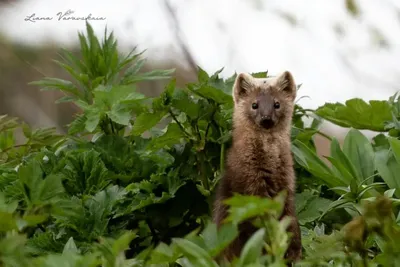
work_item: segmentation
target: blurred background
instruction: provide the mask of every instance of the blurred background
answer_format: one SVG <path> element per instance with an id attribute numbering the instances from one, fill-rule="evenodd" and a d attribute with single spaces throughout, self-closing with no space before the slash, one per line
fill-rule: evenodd
<path id="1" fill-rule="evenodd" d="M 177 81 L 179 85 L 196 80 L 196 64 L 211 74 L 224 66 L 222 76 L 229 77 L 235 72 L 249 72 L 268 71 L 272 76 L 286 69 L 293 73 L 297 83 L 303 83 L 298 96 L 309 96 L 300 100 L 299 104 L 306 108 L 316 108 L 327 102 L 343 102 L 351 98 L 358 97 L 367 101 L 373 99 L 385 100 L 399 90 L 400 70 L 400 0 L 302 0 L 114 0 L 59 1 L 47 0 L 0 0 L 0 113 L 19 117 L 34 127 L 57 126 L 59 131 L 64 131 L 64 126 L 70 122 L 75 111 L 73 105 L 53 103 L 59 96 L 57 92 L 40 92 L 37 87 L 26 84 L 46 76 L 68 79 L 68 75 L 51 60 L 59 58 L 57 53 L 61 47 L 76 50 L 78 43 L 78 31 L 85 32 L 85 20 L 72 20 L 72 17 L 92 17 L 91 24 L 97 34 L 103 36 L 105 27 L 114 31 L 121 51 L 127 53 L 136 45 L 139 51 L 146 49 L 144 56 L 149 59 L 143 71 L 156 68 L 176 68 Z M 156 95 L 163 89 L 165 81 L 143 83 L 140 88 L 145 94 Z M 342 140 L 347 130 L 325 123 L 322 130 Z M 322 140 L 316 140 L 322 154 L 327 150 Z"/>

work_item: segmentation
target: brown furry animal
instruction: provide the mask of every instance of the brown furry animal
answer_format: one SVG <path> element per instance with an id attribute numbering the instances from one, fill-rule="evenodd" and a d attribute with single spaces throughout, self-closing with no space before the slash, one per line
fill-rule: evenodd
<path id="1" fill-rule="evenodd" d="M 287 197 L 282 216 L 292 216 L 292 222 L 288 229 L 293 235 L 285 257 L 291 261 L 298 261 L 302 255 L 301 236 L 294 205 L 295 187 L 295 177 L 291 150 L 290 133 L 294 103 L 296 96 L 296 87 L 294 79 L 290 72 L 286 71 L 276 78 L 255 78 L 248 74 L 242 73 L 237 76 L 233 89 L 233 95 L 234 103 L 232 145 L 227 155 L 227 160 L 224 174 L 220 182 L 216 197 L 213 218 L 215 222 L 219 227 L 228 214 L 227 208 L 221 201 L 232 196 L 234 192 L 246 195 L 256 195 L 270 198 L 276 196 L 281 190 L 286 190 Z M 244 222 L 239 227 L 239 237 L 219 256 L 230 261 L 236 256 L 240 256 L 240 252 L 248 238 L 256 231 L 255 227 L 249 222 Z"/>

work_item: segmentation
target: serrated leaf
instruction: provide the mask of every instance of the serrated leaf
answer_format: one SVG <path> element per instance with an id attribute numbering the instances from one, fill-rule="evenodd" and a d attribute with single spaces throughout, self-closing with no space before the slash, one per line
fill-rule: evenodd
<path id="1" fill-rule="evenodd" d="M 367 129 L 380 132 L 385 131 L 385 122 L 391 120 L 392 118 L 391 108 L 388 101 L 382 101 L 372 100 L 367 103 L 363 100 L 358 98 L 354 98 L 346 101 L 345 105 L 340 103 L 327 103 L 317 109 L 315 113 L 319 116 L 340 126 L 345 127 L 359 129 Z"/>
<path id="2" fill-rule="evenodd" d="M 111 111 L 107 112 L 107 114 L 111 120 L 122 125 L 126 125 L 125 126 L 129 125 L 131 117 L 131 113 L 129 109 L 127 109 L 120 105 L 113 105 L 111 109 Z"/>
<path id="3" fill-rule="evenodd" d="M 159 136 L 159 137 L 152 139 L 152 140 L 149 144 L 149 149 L 156 150 L 161 149 L 159 148 L 169 147 L 176 144 L 180 143 L 180 140 L 185 137 L 185 136 L 180 127 L 175 123 L 170 123 L 167 128 L 167 130 L 164 134 Z"/>
<path id="4" fill-rule="evenodd" d="M 68 134 L 73 135 L 84 131 L 85 130 L 86 122 L 87 118 L 86 118 L 85 114 L 81 114 L 77 116 L 74 121 L 71 122 L 68 126 L 69 126 L 68 130 Z"/>
<path id="5" fill-rule="evenodd" d="M 90 110 L 92 109 L 85 111 L 85 119 L 86 117 L 85 124 L 85 129 L 89 132 L 93 132 L 97 127 L 100 121 L 100 119 L 102 115 L 102 113 L 97 110 Z"/>
<path id="6" fill-rule="evenodd" d="M 193 101 L 194 97 L 190 96 L 186 91 L 182 90 L 175 90 L 175 91 L 172 97 L 172 107 L 173 107 L 188 115 L 191 119 L 196 119 L 199 115 L 199 105 Z"/>
<path id="7" fill-rule="evenodd" d="M 214 101 L 219 104 L 232 104 L 233 102 L 232 96 L 222 91 L 208 85 L 202 85 L 204 86 L 190 90 L 204 98 L 213 100 Z"/>
<path id="8" fill-rule="evenodd" d="M 132 134 L 137 136 L 140 135 L 147 130 L 148 130 L 153 127 L 165 116 L 165 112 L 158 112 L 156 113 L 143 113 L 138 116 L 135 121 L 132 130 Z"/>
<path id="9" fill-rule="evenodd" d="M 31 85 L 36 85 L 41 86 L 41 90 L 59 90 L 72 95 L 78 98 L 78 99 L 82 98 L 81 94 L 77 88 L 73 83 L 69 81 L 56 78 L 55 78 L 46 77 L 41 80 L 28 83 Z"/>
<path id="10" fill-rule="evenodd" d="M 198 80 L 201 84 L 202 83 L 208 82 L 209 78 L 209 76 L 206 71 L 199 67 L 198 68 Z"/>

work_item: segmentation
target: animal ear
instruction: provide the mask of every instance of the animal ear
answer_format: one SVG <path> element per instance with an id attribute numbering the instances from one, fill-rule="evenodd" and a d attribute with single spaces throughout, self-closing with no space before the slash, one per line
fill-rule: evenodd
<path id="1" fill-rule="evenodd" d="M 234 101 L 236 104 L 238 102 L 240 98 L 247 95 L 251 91 L 253 87 L 253 83 L 252 82 L 253 78 L 250 74 L 244 73 L 240 73 L 236 78 L 233 88 L 233 92 L 232 93 Z"/>
<path id="2" fill-rule="evenodd" d="M 295 99 L 296 97 L 297 90 L 295 81 L 294 80 L 293 76 L 290 71 L 285 71 L 277 77 L 277 85 L 279 89 L 280 90 L 288 94 L 291 98 Z"/>

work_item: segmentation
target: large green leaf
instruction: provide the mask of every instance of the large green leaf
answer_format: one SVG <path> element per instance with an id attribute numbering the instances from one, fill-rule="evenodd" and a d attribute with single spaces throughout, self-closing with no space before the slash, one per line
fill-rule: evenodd
<path id="1" fill-rule="evenodd" d="M 400 169 L 400 140 L 393 138 L 388 138 L 391 150 L 380 150 L 375 152 L 376 156 L 376 163 L 377 169 L 379 173 L 386 183 L 390 188 L 395 189 L 395 195 L 400 198 L 400 173 L 399 175 Z"/>
<path id="2" fill-rule="evenodd" d="M 271 199 L 266 199 L 255 196 L 241 195 L 235 194 L 232 198 L 225 200 L 225 203 L 230 206 L 228 218 L 227 216 L 226 221 L 228 222 L 232 222 L 233 224 L 237 224 L 247 219 L 253 218 L 254 216 L 258 216 L 266 213 L 275 214 L 281 209 L 281 204 Z"/>
<path id="3" fill-rule="evenodd" d="M 352 179 L 360 180 L 357 177 L 357 172 L 354 166 L 347 155 L 343 152 L 337 139 L 333 138 L 331 142 L 330 153 L 331 153 L 331 157 L 335 159 L 339 162 L 340 162 L 344 169 L 351 175 L 351 179 L 345 182 L 349 185 Z M 331 168 L 335 171 L 335 165 Z"/>
<path id="4" fill-rule="evenodd" d="M 375 163 L 379 174 L 385 182 L 389 187 L 389 188 L 396 189 L 395 194 L 398 197 L 400 197 L 400 165 L 393 154 L 393 153 L 388 150 L 380 150 L 375 153 Z"/>
<path id="5" fill-rule="evenodd" d="M 223 224 L 218 230 L 216 224 L 210 222 L 200 235 L 203 239 L 206 246 L 210 254 L 214 256 L 218 255 L 225 247 L 235 239 L 238 233 L 236 225 L 230 224 Z"/>
<path id="6" fill-rule="evenodd" d="M 382 101 L 372 100 L 367 103 L 364 100 L 357 98 L 346 101 L 345 105 L 340 103 L 328 103 L 320 107 L 316 110 L 316 114 L 329 121 L 343 127 L 351 127 L 357 129 L 367 129 L 375 131 L 385 131 L 385 122 L 392 119 L 391 107 L 388 101 Z"/>
<path id="7" fill-rule="evenodd" d="M 344 142 L 343 149 L 344 155 L 345 153 L 354 167 L 357 174 L 358 182 L 362 182 L 364 180 L 373 176 L 375 171 L 374 157 L 375 157 L 374 151 L 370 142 L 360 131 L 355 129 L 351 129 L 346 136 Z M 364 182 L 368 184 L 372 182 L 372 179 L 370 179 Z M 351 170 L 351 168 L 348 169 Z"/>
<path id="8" fill-rule="evenodd" d="M 319 218 L 325 211 L 332 201 L 328 199 L 319 197 L 313 194 L 309 191 L 303 191 L 302 193 L 296 194 L 296 210 L 298 219 L 300 224 L 304 225 L 308 223 L 313 222 Z"/>
<path id="9" fill-rule="evenodd" d="M 263 247 L 264 241 L 264 237 L 266 232 L 265 229 L 261 228 L 262 229 L 257 230 L 249 239 L 246 243 L 241 253 L 239 261 L 238 266 L 243 267 L 247 266 L 251 264 L 259 263 L 260 259 L 260 257 Z"/>
<path id="10" fill-rule="evenodd" d="M 328 166 L 320 159 L 318 155 L 299 140 L 295 140 L 292 145 L 292 150 L 294 154 L 295 158 L 298 163 L 312 174 L 320 179 L 326 183 L 329 187 L 342 186 L 347 185 L 341 178 L 336 176 Z"/>
<path id="11" fill-rule="evenodd" d="M 174 123 L 170 123 L 165 133 L 159 137 L 153 138 L 149 144 L 149 149 L 155 150 L 166 147 L 171 147 L 172 145 L 179 144 L 182 138 L 186 137 L 185 136 L 178 124 Z"/>
<path id="12" fill-rule="evenodd" d="M 202 97 L 213 100 L 214 101 L 219 104 L 232 104 L 232 96 L 228 94 L 227 94 L 221 90 L 217 89 L 214 87 L 207 85 L 202 85 L 202 86 L 195 88 L 189 88 L 191 91 L 197 94 Z"/>
<path id="13" fill-rule="evenodd" d="M 132 134 L 135 135 L 140 135 L 147 130 L 151 129 L 153 127 L 158 123 L 159 123 L 161 119 L 165 116 L 165 112 L 158 112 L 154 113 L 143 113 L 138 116 L 135 121 L 132 130 Z"/>
<path id="14" fill-rule="evenodd" d="M 216 267 L 218 266 L 208 253 L 205 250 L 194 243 L 188 240 L 179 238 L 174 238 L 173 241 L 177 246 L 181 252 L 185 255 L 186 259 L 193 265 L 190 266 L 209 267 Z"/>

